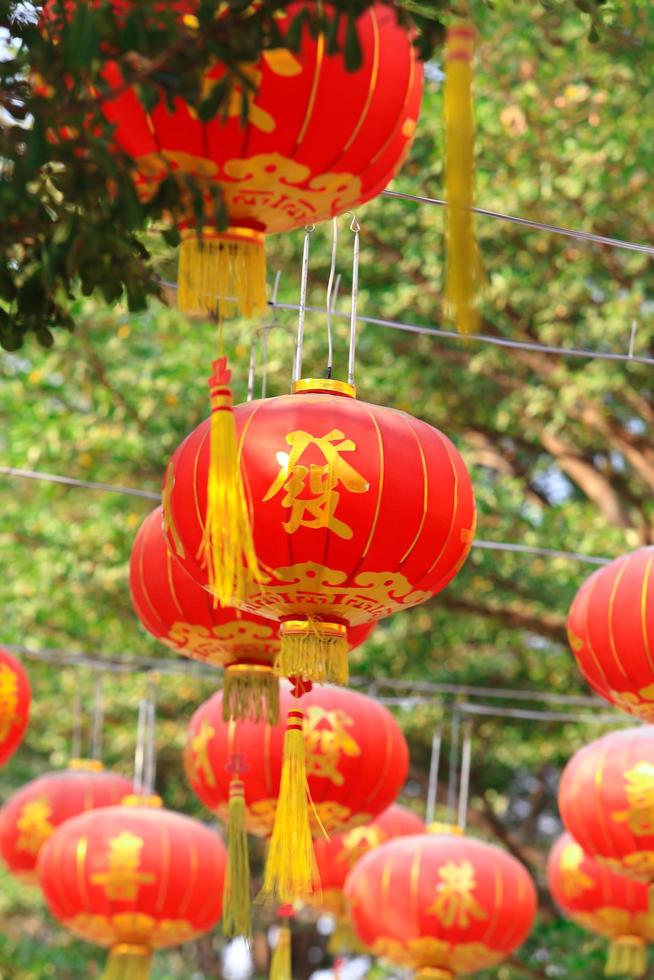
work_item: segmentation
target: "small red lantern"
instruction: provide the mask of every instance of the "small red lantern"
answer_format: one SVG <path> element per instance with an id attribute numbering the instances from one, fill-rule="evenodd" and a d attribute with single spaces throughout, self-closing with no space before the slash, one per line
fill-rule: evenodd
<path id="1" fill-rule="evenodd" d="M 584 583 L 573 600 L 568 619 L 568 633 L 570 645 L 584 677 L 597 693 L 622 710 L 649 722 L 654 722 L 654 574 L 654 546 L 648 546 L 625 555 L 594 572 Z"/>
<path id="2" fill-rule="evenodd" d="M 72 760 L 68 770 L 46 774 L 25 785 L 8 799 L 0 811 L 0 853 L 10 872 L 29 884 L 37 884 L 36 868 L 40 850 L 60 825 L 71 818 L 87 810 L 116 805 L 134 791 L 131 781 L 113 773 L 103 771 L 101 763 L 91 760 Z"/>
<path id="3" fill-rule="evenodd" d="M 607 976 L 644 976 L 647 969 L 647 943 L 654 941 L 654 921 L 649 910 L 648 889 L 646 885 L 618 874 L 589 857 L 569 834 L 564 834 L 557 841 L 549 857 L 547 871 L 550 890 L 556 902 L 567 916 L 588 930 L 611 940 L 610 952 L 605 972 Z"/>
<path id="4" fill-rule="evenodd" d="M 563 772 L 559 790 L 559 806 L 564 825 L 587 854 L 618 872 L 650 883 L 654 883 L 654 726 L 645 726 L 611 733 L 584 747 L 573 756 Z"/>
<path id="5" fill-rule="evenodd" d="M 0 647 L 0 766 L 5 764 L 12 756 L 21 742 L 28 724 L 31 696 L 29 683 L 27 675 L 20 663 L 5 650 Z"/>
<path id="6" fill-rule="evenodd" d="M 391 839 L 425 833 L 425 824 L 415 813 L 397 804 L 393 804 L 371 822 L 342 834 L 335 835 L 329 840 L 319 836 L 314 843 L 321 883 L 321 892 L 312 905 L 339 918 L 346 916 L 345 900 L 343 890 L 348 875 L 357 862 L 371 850 Z"/>
<path id="7" fill-rule="evenodd" d="M 302 699 L 309 792 L 315 808 L 310 813 L 315 836 L 321 833 L 319 822 L 328 833 L 339 832 L 368 823 L 387 808 L 400 792 L 408 773 L 408 749 L 400 727 L 387 709 L 371 698 L 349 690 L 329 687 L 316 687 Z M 229 802 L 234 780 L 242 784 L 245 801 L 247 831 L 266 838 L 272 832 L 281 780 L 285 726 L 252 723 L 224 723 L 222 711 L 222 692 L 217 692 L 196 711 L 189 725 L 184 758 L 185 771 L 191 787 L 206 806 L 223 820 L 227 820 Z M 280 693 L 282 712 L 286 711 L 294 702 L 287 683 L 283 683 Z"/>
<path id="8" fill-rule="evenodd" d="M 357 863 L 346 882 L 345 893 L 354 927 L 360 939 L 376 955 L 433 980 L 444 980 L 496 966 L 522 944 L 532 928 L 537 906 L 535 889 L 529 874 L 519 862 L 498 848 L 479 841 L 450 834 L 426 834 L 392 840 L 371 851 Z"/>
<path id="9" fill-rule="evenodd" d="M 346 684 L 348 639 L 351 628 L 419 604 L 442 590 L 459 571 L 471 548 L 475 524 L 475 505 L 469 474 L 456 448 L 439 430 L 400 411 L 356 401 L 353 387 L 334 381 L 298 382 L 295 394 L 240 405 L 233 409 L 239 434 L 241 467 L 252 505 L 253 546 L 268 579 L 263 585 L 249 577 L 245 582 L 245 598 L 238 604 L 247 612 L 281 621 L 279 671 L 284 675 Z M 164 485 L 164 518 L 169 547 L 196 581 L 207 583 L 207 574 L 198 563 L 205 531 L 210 422 L 206 421 L 190 434 L 172 458 Z"/>
<path id="10" fill-rule="evenodd" d="M 148 978 L 154 950 L 185 943 L 214 928 L 222 912 L 222 885 L 225 869 L 225 849 L 218 835 L 193 819 L 137 800 L 134 805 L 104 808 L 80 815 L 63 824 L 44 847 L 39 862 L 40 883 L 51 913 L 70 931 L 84 940 L 112 949 L 105 977 L 109 980 Z"/>
<path id="11" fill-rule="evenodd" d="M 163 530 L 162 509 L 158 508 L 145 519 L 135 539 L 130 562 L 130 583 L 133 606 L 141 622 L 150 633 L 175 651 L 196 660 L 224 668 L 223 705 L 226 720 L 265 720 L 277 725 L 279 718 L 278 680 L 272 669 L 280 648 L 278 622 L 229 608 L 216 607 L 207 591 L 190 576 L 169 550 Z M 375 623 L 354 627 L 350 638 L 353 646 L 363 643 L 373 631 Z"/>

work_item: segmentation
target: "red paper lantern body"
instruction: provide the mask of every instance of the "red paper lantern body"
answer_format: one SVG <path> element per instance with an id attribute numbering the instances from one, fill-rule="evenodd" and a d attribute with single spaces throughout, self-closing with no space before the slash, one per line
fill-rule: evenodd
<path id="1" fill-rule="evenodd" d="M 6 651 L 0 647 L 0 766 L 5 764 L 15 752 L 21 742 L 28 724 L 31 695 L 28 677 L 20 663 Z"/>
<path id="2" fill-rule="evenodd" d="M 475 840 L 448 834 L 426 835 L 395 839 L 370 852 L 359 861 L 347 879 L 345 893 L 355 930 L 362 941 L 374 954 L 388 959 L 395 964 L 445 980 L 463 973 L 471 973 L 496 966 L 525 940 L 532 926 L 537 906 L 535 889 L 528 873 L 520 863 L 496 847 Z"/>
<path id="3" fill-rule="evenodd" d="M 584 747 L 574 755 L 564 770 L 559 789 L 559 806 L 564 825 L 587 854 L 621 873 L 654 883 L 654 726 L 643 727 L 613 732 Z"/>
<path id="4" fill-rule="evenodd" d="M 338 832 L 366 823 L 387 808 L 399 793 L 408 773 L 408 750 L 400 728 L 388 710 L 370 698 L 344 689 L 320 687 L 302 697 L 309 791 L 320 820 L 327 832 Z M 272 830 L 281 776 L 285 724 L 274 726 L 251 722 L 226 724 L 222 718 L 222 693 L 218 692 L 197 710 L 190 723 L 184 758 L 186 774 L 192 788 L 206 806 L 227 821 L 231 775 L 237 770 L 244 785 L 247 830 L 258 836 L 269 836 Z M 280 693 L 282 714 L 297 703 L 284 683 Z M 314 834 L 318 836 L 319 828 L 314 822 Z"/>
<path id="5" fill-rule="evenodd" d="M 44 848 L 39 863 L 39 876 L 44 895 L 51 912 L 66 928 L 81 938 L 99 945 L 117 947 L 122 944 L 142 950 L 144 956 L 153 950 L 186 942 L 213 928 L 219 920 L 222 909 L 222 886 L 226 860 L 225 849 L 217 834 L 196 821 L 170 811 L 147 806 L 119 806 L 90 812 L 74 818 L 62 825 Z"/>
<path id="6" fill-rule="evenodd" d="M 402 412 L 364 403 L 346 395 L 351 389 L 331 383 L 344 394 L 324 393 L 330 382 L 310 382 L 300 393 L 237 406 L 235 413 L 241 448 L 241 466 L 252 504 L 253 539 L 257 555 L 270 580 L 262 586 L 251 580 L 243 607 L 247 612 L 282 620 L 282 636 L 312 622 L 306 633 L 341 631 L 426 601 L 445 587 L 463 565 L 472 544 L 475 522 L 475 504 L 469 477 L 462 459 L 448 438 L 434 428 Z M 209 453 L 208 420 L 191 433 L 172 458 L 164 484 L 164 512 L 168 544 L 196 581 L 207 581 L 197 560 L 203 533 Z M 315 679 L 342 680 L 339 672 Z"/>
<path id="7" fill-rule="evenodd" d="M 134 790 L 131 781 L 114 773 L 101 771 L 101 765 L 79 761 L 79 767 L 42 776 L 25 785 L 7 800 L 0 811 L 0 853 L 9 870 L 26 883 L 37 884 L 36 868 L 40 850 L 60 825 L 71 818 L 91 809 L 117 805 Z"/>
<path id="8" fill-rule="evenodd" d="M 343 890 L 349 873 L 358 861 L 371 850 L 392 839 L 424 833 L 425 829 L 423 821 L 411 811 L 397 804 L 393 804 L 368 824 L 334 836 L 329 840 L 318 836 L 314 843 L 321 883 L 321 894 L 315 903 L 317 908 L 342 918 L 346 912 Z"/>
<path id="9" fill-rule="evenodd" d="M 654 562 L 654 546 L 641 548 L 621 557 L 601 568 L 588 578 L 575 597 L 568 618 L 569 641 L 578 664 L 586 680 L 601 696 L 621 709 L 648 722 L 654 722 Z"/>
<path id="10" fill-rule="evenodd" d="M 642 976 L 646 966 L 646 943 L 654 941 L 654 920 L 649 910 L 648 885 L 616 873 L 588 856 L 570 834 L 564 834 L 557 841 L 548 859 L 547 872 L 550 890 L 556 902 L 567 916 L 588 930 L 613 940 L 606 975 Z"/>

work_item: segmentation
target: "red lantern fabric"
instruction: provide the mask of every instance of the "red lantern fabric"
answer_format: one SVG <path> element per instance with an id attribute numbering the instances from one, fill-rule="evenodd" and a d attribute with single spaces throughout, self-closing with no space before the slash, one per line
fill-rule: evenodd
<path id="1" fill-rule="evenodd" d="M 576 660 L 585 678 L 597 693 L 622 710 L 649 722 L 654 722 L 654 574 L 654 546 L 648 546 L 625 555 L 598 570 L 585 581 L 573 601 L 568 618 L 568 637 Z"/>
<path id="2" fill-rule="evenodd" d="M 518 861 L 498 848 L 476 840 L 451 834 L 426 834 L 392 840 L 371 851 L 357 863 L 346 882 L 345 893 L 354 927 L 360 939 L 374 954 L 395 964 L 441 980 L 494 967 L 521 945 L 531 930 L 537 907 L 535 888 L 528 873 Z"/>
<path id="3" fill-rule="evenodd" d="M 348 874 L 360 859 L 371 850 L 391 839 L 425 833 L 425 824 L 415 813 L 398 804 L 393 804 L 367 825 L 355 828 L 344 834 L 334 835 L 329 841 L 322 837 L 317 837 L 314 844 L 321 884 L 321 894 L 313 904 L 321 910 L 341 918 L 346 914 L 345 901 L 343 891 Z"/>
<path id="4" fill-rule="evenodd" d="M 472 545 L 475 523 L 475 504 L 469 476 L 458 450 L 439 430 L 402 412 L 356 401 L 351 387 L 338 382 L 314 381 L 299 384 L 296 394 L 241 405 L 233 409 L 240 438 L 241 467 L 252 505 L 253 539 L 258 558 L 269 579 L 263 586 L 251 580 L 242 607 L 248 612 L 282 621 L 281 672 L 304 674 L 303 669 L 286 669 L 284 644 L 294 638 L 339 643 L 353 627 L 425 601 L 445 587 L 462 567 Z M 207 581 L 198 561 L 207 503 L 206 484 L 209 465 L 208 420 L 190 434 L 172 458 L 164 484 L 164 517 L 169 546 L 196 581 Z M 344 682 L 347 662 L 329 663 L 329 649 L 316 655 L 320 671 L 311 679 Z"/>
<path id="5" fill-rule="evenodd" d="M 114 773 L 103 771 L 99 762 L 76 759 L 68 770 L 46 774 L 27 784 L 10 797 L 0 810 L 0 854 L 10 872 L 29 884 L 37 884 L 36 868 L 40 850 L 60 825 L 71 818 L 87 810 L 116 805 L 134 791 L 131 781 Z"/>
<path id="6" fill-rule="evenodd" d="M 650 912 L 647 885 L 616 873 L 588 856 L 570 834 L 565 833 L 559 838 L 549 856 L 547 868 L 548 883 L 553 897 L 565 914 L 580 925 L 594 933 L 609 938 L 612 942 L 606 975 L 641 976 L 645 973 L 647 961 L 647 943 L 654 941 L 654 920 Z"/>
<path id="7" fill-rule="evenodd" d="M 386 809 L 399 793 L 408 773 L 408 750 L 401 729 L 389 711 L 373 699 L 346 689 L 319 687 L 302 697 L 308 783 L 311 797 L 320 821 L 327 832 L 340 832 L 366 823 Z M 222 692 L 218 692 L 196 711 L 189 726 L 184 761 L 188 781 L 203 803 L 223 820 L 227 821 L 230 782 L 235 771 L 243 783 L 248 831 L 258 836 L 269 836 L 272 831 L 281 777 L 285 724 L 274 726 L 255 722 L 225 723 L 222 716 Z M 285 681 L 280 692 L 283 716 L 296 703 Z M 309 808 L 315 837 L 321 832 Z"/>
<path id="8" fill-rule="evenodd" d="M 618 872 L 649 882 L 654 882 L 654 726 L 645 726 L 611 733 L 584 747 L 573 756 L 563 772 L 559 790 L 559 806 L 564 825 L 587 854 Z"/>
<path id="9" fill-rule="evenodd" d="M 0 647 L 0 766 L 5 764 L 15 752 L 22 740 L 28 724 L 31 695 L 28 677 L 21 664 L 5 650 Z"/>
<path id="10" fill-rule="evenodd" d="M 40 883 L 50 911 L 70 932 L 90 942 L 120 950 L 121 945 L 146 959 L 153 950 L 186 942 L 213 928 L 221 916 L 226 853 L 219 836 L 198 822 L 182 815 L 152 806 L 135 805 L 114 807 L 91 811 L 69 820 L 59 828 L 43 849 L 39 863 Z"/>

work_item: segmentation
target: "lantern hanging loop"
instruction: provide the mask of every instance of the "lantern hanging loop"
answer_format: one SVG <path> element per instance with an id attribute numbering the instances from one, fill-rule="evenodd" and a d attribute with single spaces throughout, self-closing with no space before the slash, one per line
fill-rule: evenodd
<path id="1" fill-rule="evenodd" d="M 347 212 L 353 216 L 350 228 L 354 235 L 353 250 L 352 299 L 351 308 L 350 338 L 348 370 L 348 383 L 354 387 L 356 348 L 356 338 L 359 277 L 360 247 L 360 236 L 361 226 L 353 212 Z"/>
<path id="2" fill-rule="evenodd" d="M 80 758 L 82 749 L 82 715 L 81 696 L 78 688 L 74 696 L 72 712 L 71 756 L 72 759 Z"/>
<path id="3" fill-rule="evenodd" d="M 472 748 L 472 728 L 473 722 L 471 718 L 467 718 L 464 725 L 462 750 L 461 757 L 461 768 L 459 784 L 458 815 L 458 819 L 457 823 L 460 830 L 465 831 L 467 823 L 467 817 L 470 783 Z"/>
<path id="4" fill-rule="evenodd" d="M 457 792 L 458 758 L 460 737 L 461 721 L 460 713 L 457 706 L 455 706 L 452 713 L 450 750 L 447 799 L 447 807 L 451 823 L 454 824 L 457 817 Z"/>
<path id="5" fill-rule="evenodd" d="M 310 239 L 315 230 L 315 224 L 305 225 L 305 235 L 303 251 L 299 308 L 295 358 L 292 380 L 294 383 L 301 378 L 304 329 L 306 310 L 308 276 L 310 249 Z"/>
<path id="6" fill-rule="evenodd" d="M 139 702 L 138 709 L 136 740 L 134 763 L 134 788 L 136 794 L 144 794 L 145 789 L 144 784 L 145 756 L 145 743 L 147 720 L 147 702 L 145 698 L 141 698 Z"/>
<path id="7" fill-rule="evenodd" d="M 102 757 L 103 743 L 104 706 L 103 685 L 103 680 L 102 675 L 97 675 L 94 687 L 94 697 L 90 746 L 90 757 L 94 760 L 101 761 Z"/>
<path id="8" fill-rule="evenodd" d="M 333 342 L 332 319 L 332 312 L 335 302 L 335 294 L 338 289 L 336 272 L 338 237 L 338 217 L 332 218 L 332 237 L 331 264 L 327 289 L 326 308 L 327 322 L 328 356 L 326 377 L 331 380 L 333 373 Z"/>
<path id="9" fill-rule="evenodd" d="M 428 782 L 428 788 L 425 815 L 425 823 L 428 825 L 434 822 L 437 801 L 438 779 L 442 741 L 442 728 L 440 725 L 433 733 L 430 763 Z"/>
<path id="10" fill-rule="evenodd" d="M 251 402 L 254 398 L 254 393 L 256 377 L 256 349 L 259 342 L 261 342 L 262 350 L 262 366 L 261 399 L 266 397 L 268 363 L 268 332 L 274 327 L 278 325 L 278 318 L 277 301 L 282 272 L 277 269 L 275 276 L 269 305 L 272 311 L 272 315 L 269 322 L 261 325 L 253 334 L 251 343 L 248 381 L 247 402 Z"/>
<path id="11" fill-rule="evenodd" d="M 146 722 L 145 745 L 143 782 L 146 795 L 151 796 L 154 792 L 156 776 L 156 717 L 157 695 L 158 675 L 154 672 L 149 675 L 149 690 L 146 711 Z"/>

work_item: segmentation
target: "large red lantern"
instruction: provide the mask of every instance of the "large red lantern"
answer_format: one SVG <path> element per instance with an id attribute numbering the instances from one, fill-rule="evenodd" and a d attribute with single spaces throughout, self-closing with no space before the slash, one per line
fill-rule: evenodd
<path id="1" fill-rule="evenodd" d="M 68 770 L 46 774 L 25 785 L 10 797 L 0 810 L 0 853 L 10 872 L 28 884 L 36 884 L 36 868 L 40 850 L 60 825 L 71 818 L 88 810 L 116 805 L 134 791 L 131 781 L 114 773 L 103 771 L 101 763 L 91 760 L 73 760 Z"/>
<path id="2" fill-rule="evenodd" d="M 241 467 L 251 503 L 254 548 L 267 579 L 263 585 L 247 576 L 243 610 L 281 621 L 280 673 L 320 681 L 347 682 L 348 637 L 351 628 L 419 604 L 442 590 L 458 572 L 472 547 L 476 510 L 469 476 L 459 452 L 441 431 L 400 411 L 356 401 L 353 388 L 337 381 L 298 382 L 296 393 L 235 407 Z M 164 483 L 164 518 L 170 548 L 197 582 L 206 583 L 207 575 L 199 564 L 205 525 L 210 422 L 206 421 L 190 434 L 172 458 Z"/>
<path id="3" fill-rule="evenodd" d="M 136 805 L 94 810 L 63 823 L 44 848 L 39 863 L 40 883 L 50 911 L 66 928 L 80 938 L 112 949 L 105 980 L 140 980 L 149 976 L 153 951 L 192 940 L 217 925 L 222 909 L 222 884 L 225 867 L 225 849 L 218 835 L 193 819 L 140 802 Z"/>
<path id="4" fill-rule="evenodd" d="M 623 556 L 596 571 L 584 583 L 573 600 L 568 619 L 569 641 L 578 664 L 586 680 L 601 696 L 622 710 L 649 722 L 654 722 L 654 574 L 654 546 L 641 548 Z"/>
<path id="5" fill-rule="evenodd" d="M 325 35 L 313 36 L 305 26 L 298 53 L 283 48 L 264 52 L 258 63 L 241 66 L 247 84 L 234 87 L 226 114 L 204 124 L 193 107 L 176 98 L 172 107 L 163 99 L 151 112 L 146 111 L 133 88 L 123 92 L 103 105 L 108 118 L 116 124 L 115 141 L 134 161 L 136 186 L 147 200 L 171 172 L 182 181 L 193 176 L 205 190 L 205 226 L 199 230 L 190 199 L 187 218 L 182 224 L 179 302 L 183 309 L 230 314 L 235 305 L 248 316 L 266 309 L 264 237 L 324 220 L 360 205 L 381 192 L 399 170 L 412 142 L 420 107 L 423 73 L 409 31 L 399 24 L 393 6 L 378 2 L 357 19 L 363 65 L 355 72 L 346 71 L 342 54 L 328 55 Z M 278 27 L 284 36 L 295 16 L 316 13 L 314 2 L 295 3 L 279 14 Z M 222 190 L 230 227 L 220 233 L 214 224 L 212 188 Z M 206 93 L 225 78 L 225 66 L 219 63 L 207 74 Z M 180 3 L 185 25 L 193 25 L 196 2 Z M 116 64 L 108 65 L 105 77 L 119 89 L 123 83 Z M 338 37 L 344 41 L 344 20 Z M 244 99 L 247 119 L 243 123 Z"/>
<path id="6" fill-rule="evenodd" d="M 529 874 L 519 862 L 498 848 L 479 841 L 450 834 L 426 834 L 392 840 L 371 851 L 357 863 L 346 882 L 345 893 L 354 927 L 360 939 L 376 955 L 433 980 L 449 980 L 456 976 L 494 967 L 521 945 L 531 930 L 537 906 L 535 889 Z"/>
<path id="7" fill-rule="evenodd" d="M 654 726 L 645 726 L 611 733 L 584 747 L 573 756 L 563 772 L 559 790 L 559 806 L 564 825 L 587 854 L 617 871 L 650 883 L 654 882 Z"/>
<path id="8" fill-rule="evenodd" d="M 21 742 L 28 724 L 31 695 L 28 677 L 20 663 L 5 650 L 0 647 L 0 766 L 5 764 L 15 752 Z"/>
<path id="9" fill-rule="evenodd" d="M 566 915 L 589 931 L 611 939 L 610 952 L 605 972 L 607 976 L 644 976 L 647 968 L 647 943 L 654 941 L 654 920 L 649 909 L 648 889 L 646 885 L 618 874 L 588 856 L 570 834 L 564 834 L 557 841 L 549 857 L 547 871 L 549 886 L 554 899 Z"/>
<path id="10" fill-rule="evenodd" d="M 311 813 L 315 837 L 321 834 L 320 824 L 328 833 L 340 832 L 368 823 L 394 801 L 403 786 L 408 770 L 408 749 L 400 727 L 386 707 L 364 695 L 340 688 L 316 687 L 302 698 L 309 792 L 315 808 Z M 189 725 L 184 760 L 187 778 L 193 790 L 207 807 L 226 821 L 233 779 L 242 783 L 245 802 L 247 831 L 266 838 L 272 832 L 281 778 L 285 726 L 251 722 L 224 723 L 222 711 L 222 695 L 219 691 L 196 711 Z M 280 692 L 282 711 L 287 710 L 294 702 L 285 682 Z"/>
<path id="11" fill-rule="evenodd" d="M 278 680 L 272 669 L 280 648 L 279 623 L 228 607 L 216 607 L 207 591 L 190 576 L 169 550 L 163 531 L 161 508 L 157 508 L 145 519 L 135 539 L 130 562 L 130 584 L 133 605 L 141 622 L 151 634 L 177 652 L 196 660 L 224 668 L 223 702 L 224 718 L 264 720 L 276 725 L 279 720 Z M 353 646 L 363 643 L 374 629 L 374 622 L 354 628 L 350 638 Z"/>
<path id="12" fill-rule="evenodd" d="M 346 916 L 345 900 L 343 891 L 347 877 L 357 862 L 371 850 L 391 839 L 425 833 L 425 824 L 415 813 L 397 804 L 393 804 L 371 822 L 342 834 L 333 835 L 329 841 L 323 837 L 317 837 L 314 843 L 321 884 L 321 892 L 312 905 L 339 918 Z"/>

